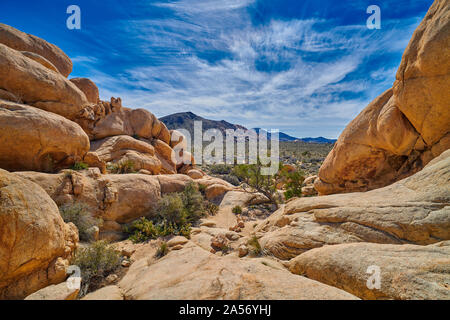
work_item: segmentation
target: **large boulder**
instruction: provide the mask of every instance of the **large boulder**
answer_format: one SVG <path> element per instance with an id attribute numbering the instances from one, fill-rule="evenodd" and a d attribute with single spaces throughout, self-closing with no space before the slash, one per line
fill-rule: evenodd
<path id="1" fill-rule="evenodd" d="M 65 269 L 68 265 L 68 259 L 77 245 L 78 239 L 78 233 L 74 224 L 65 224 L 59 213 L 57 206 L 41 187 L 12 173 L 0 169 L 0 299 L 21 299 L 38 290 L 51 284 L 59 283 L 64 280 L 66 276 Z"/>
<path id="2" fill-rule="evenodd" d="M 315 185 L 320 194 L 329 194 L 342 192 L 365 191 L 385 186 L 417 172 L 432 159 L 450 147 L 450 114 L 449 110 L 450 92 L 447 87 L 450 80 L 450 8 L 447 0 L 436 0 L 417 29 L 404 53 L 393 88 L 382 94 L 364 109 L 345 129 L 320 169 Z"/>
<path id="3" fill-rule="evenodd" d="M 232 185 L 226 181 L 219 178 L 213 177 L 205 175 L 201 178 L 196 180 L 197 183 L 205 188 L 205 197 L 209 200 L 217 199 L 221 197 L 226 193 L 237 188 Z"/>
<path id="4" fill-rule="evenodd" d="M 66 54 L 61 49 L 54 45 L 49 43 L 46 41 L 33 35 L 27 34 L 7 25 L 0 23 L 0 43 L 19 51 L 25 51 L 34 53 L 44 58 L 53 64 L 62 75 L 66 77 L 72 72 L 72 62 Z"/>
<path id="5" fill-rule="evenodd" d="M 91 151 L 96 153 L 103 162 L 118 163 L 126 161 L 133 163 L 133 169 L 137 171 L 143 169 L 155 174 L 159 174 L 161 170 L 161 162 L 155 155 L 155 148 L 150 144 L 133 138 L 133 137 L 125 135 L 121 135 L 117 136 L 109 137 L 100 140 L 92 141 L 91 146 Z"/>
<path id="6" fill-rule="evenodd" d="M 81 161 L 89 149 L 89 139 L 79 125 L 61 116 L 26 105 L 13 103 L 8 101 L 0 100 L 0 168 L 6 169 L 11 171 L 24 170 L 47 171 L 52 171 L 62 167 L 67 167 L 77 161 Z"/>
<path id="7" fill-rule="evenodd" d="M 26 297 L 24 300 L 49 300 L 53 301 L 55 300 L 59 301 L 64 300 L 76 300 L 78 296 L 79 289 L 75 288 L 71 288 L 65 281 L 61 283 L 56 285 L 51 285 L 40 290 Z"/>
<path id="8" fill-rule="evenodd" d="M 147 256 L 134 262 L 126 275 L 118 284 L 121 294 L 128 300 L 157 300 L 172 299 L 176 300 L 195 299 L 254 299 L 258 300 L 273 299 L 355 299 L 354 296 L 343 291 L 300 276 L 294 275 L 284 269 L 262 264 L 259 260 L 242 260 L 235 256 L 218 257 L 190 242 L 180 250 L 171 251 L 168 255 L 154 262 Z"/>
<path id="9" fill-rule="evenodd" d="M 449 110 L 450 92 L 448 85 L 450 81 L 450 6 L 448 0 L 436 0 L 431 7 L 421 23 L 415 31 L 405 51 L 393 86 L 395 103 L 420 135 L 427 146 L 433 146 L 450 131 L 450 114 Z"/>
<path id="10" fill-rule="evenodd" d="M 69 80 L 76 85 L 85 95 L 89 103 L 97 104 L 99 101 L 99 92 L 98 88 L 95 83 L 91 80 L 86 78 L 73 78 Z"/>
<path id="11" fill-rule="evenodd" d="M 60 74 L 53 71 L 34 59 L 28 57 L 22 53 L 0 43 L 0 84 L 0 88 L 16 96 L 19 101 L 32 106 L 61 115 L 71 120 L 76 118 L 79 114 L 88 104 L 85 94 L 77 88 L 78 87 Z"/>
<path id="12" fill-rule="evenodd" d="M 403 300 L 407 299 L 422 300 L 426 299 L 441 300 L 448 300 L 450 296 L 450 240 L 436 244 L 425 246 L 412 245 L 408 244 L 402 245 L 377 244 L 367 243 L 333 245 L 311 250 L 298 256 L 289 262 L 290 272 L 307 276 L 307 277 L 344 290 L 364 299 L 390 299 Z M 377 275 L 373 273 L 379 271 L 379 288 L 376 287 Z"/>
<path id="13" fill-rule="evenodd" d="M 256 231 L 261 233 L 260 243 L 266 251 L 281 259 L 288 260 L 311 249 L 327 245 L 355 242 L 370 242 L 392 244 L 413 243 L 423 245 L 431 244 L 444 240 L 450 240 L 450 207 L 446 204 L 450 203 L 450 149 L 431 161 L 423 170 L 414 175 L 397 182 L 389 186 L 362 193 L 353 193 L 294 199 L 289 202 L 256 227 Z"/>

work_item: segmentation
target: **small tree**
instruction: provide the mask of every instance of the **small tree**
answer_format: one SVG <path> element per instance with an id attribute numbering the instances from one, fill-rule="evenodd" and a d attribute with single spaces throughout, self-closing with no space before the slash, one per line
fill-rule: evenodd
<path id="1" fill-rule="evenodd" d="M 284 193 L 285 199 L 287 200 L 294 197 L 301 197 L 302 192 L 301 190 L 304 179 L 304 175 L 302 171 L 297 170 L 291 171 L 282 168 L 279 173 L 279 175 L 284 185 L 285 192 Z"/>
<path id="2" fill-rule="evenodd" d="M 263 166 L 258 158 L 257 164 L 244 164 L 236 165 L 233 172 L 240 179 L 245 183 L 244 188 L 245 191 L 251 193 L 260 193 L 267 197 L 272 204 L 278 209 L 281 200 L 277 190 L 277 186 L 279 183 L 283 183 L 286 189 L 285 194 L 288 198 L 301 195 L 301 186 L 304 178 L 302 173 L 298 171 L 294 171 L 290 172 L 283 169 L 283 166 L 280 162 L 280 167 L 277 173 L 272 175 L 262 175 L 262 170 Z"/>

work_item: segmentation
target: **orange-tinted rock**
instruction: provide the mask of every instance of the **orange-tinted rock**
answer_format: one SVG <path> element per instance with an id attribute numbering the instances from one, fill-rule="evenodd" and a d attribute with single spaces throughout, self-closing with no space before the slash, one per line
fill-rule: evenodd
<path id="1" fill-rule="evenodd" d="M 98 88 L 94 82 L 89 79 L 85 78 L 73 78 L 69 80 L 76 85 L 85 95 L 87 99 L 90 103 L 97 104 L 99 101 L 99 92 Z"/>
<path id="2" fill-rule="evenodd" d="M 11 171 L 26 170 L 47 171 L 51 172 L 59 168 L 65 168 L 70 166 L 76 162 L 81 161 L 89 149 L 89 139 L 82 129 L 75 123 L 65 118 L 53 113 L 48 112 L 29 106 L 0 100 L 0 168 L 6 169 Z"/>
<path id="3" fill-rule="evenodd" d="M 426 16 L 415 32 L 404 53 L 393 89 L 388 90 L 373 101 L 346 127 L 320 169 L 315 185 L 320 194 L 327 194 L 343 192 L 364 191 L 385 186 L 413 174 L 421 169 L 432 159 L 450 147 L 450 111 L 449 107 L 450 93 L 448 86 L 450 79 L 450 60 L 449 55 L 450 31 L 450 7 L 446 0 L 437 0 L 431 7 Z"/>
<path id="4" fill-rule="evenodd" d="M 64 77 L 66 77 L 72 72 L 72 63 L 68 56 L 58 47 L 40 38 L 20 31 L 10 26 L 0 23 L 0 43 L 19 51 L 28 51 L 40 55 L 53 64 Z"/>
<path id="5" fill-rule="evenodd" d="M 66 277 L 65 268 L 68 264 L 67 260 L 78 243 L 78 234 L 76 228 L 73 224 L 65 224 L 59 213 L 57 206 L 49 196 L 38 185 L 7 171 L 0 169 L 0 228 L 0 299 L 21 299 L 38 290 L 49 285 L 63 281 Z"/>
<path id="6" fill-rule="evenodd" d="M 86 97 L 75 85 L 60 74 L 55 72 L 38 62 L 25 56 L 21 52 L 10 48 L 0 43 L 0 83 L 1 88 L 13 94 L 23 103 L 32 105 L 38 108 L 58 114 L 70 119 L 74 119 L 88 104 Z"/>

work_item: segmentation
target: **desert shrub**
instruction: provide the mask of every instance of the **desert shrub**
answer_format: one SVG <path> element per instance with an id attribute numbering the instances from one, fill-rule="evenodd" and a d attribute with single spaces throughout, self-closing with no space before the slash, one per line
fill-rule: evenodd
<path id="1" fill-rule="evenodd" d="M 176 224 L 155 218 L 152 220 L 143 217 L 133 222 L 129 227 L 124 228 L 124 232 L 129 233 L 129 239 L 134 243 L 138 243 L 171 235 L 180 235 L 190 239 L 191 224 L 187 223 L 180 225 L 176 225 Z"/>
<path id="2" fill-rule="evenodd" d="M 225 175 L 221 176 L 222 179 L 226 181 L 235 186 L 239 186 L 241 182 L 238 177 L 232 174 L 227 174 L 229 175 Z"/>
<path id="3" fill-rule="evenodd" d="M 288 172 L 281 169 L 280 174 L 281 179 L 285 182 L 284 187 L 285 190 L 284 195 L 286 200 L 287 200 L 294 197 L 301 197 L 302 193 L 301 190 L 304 179 L 304 175 L 302 171 L 297 170 L 292 172 Z"/>
<path id="4" fill-rule="evenodd" d="M 163 196 L 159 202 L 157 209 L 158 215 L 160 219 L 165 221 L 170 224 L 172 223 L 178 225 L 182 225 L 187 223 L 187 211 L 184 203 L 182 198 L 179 193 L 168 194 Z"/>
<path id="5" fill-rule="evenodd" d="M 263 253 L 263 251 L 258 239 L 255 234 L 249 239 L 248 243 L 247 243 L 250 248 L 250 253 L 254 256 L 261 256 Z"/>
<path id="6" fill-rule="evenodd" d="M 204 195 L 206 191 L 207 186 L 203 184 L 199 184 L 198 187 L 199 192 L 203 194 Z"/>
<path id="7" fill-rule="evenodd" d="M 70 168 L 73 170 L 77 171 L 84 170 L 89 168 L 88 164 L 87 164 L 83 162 L 77 162 Z"/>
<path id="8" fill-rule="evenodd" d="M 129 227 L 123 230 L 130 235 L 129 239 L 136 243 L 171 235 L 181 235 L 190 238 L 191 225 L 197 221 L 206 214 L 206 208 L 204 204 L 204 199 L 202 195 L 198 190 L 195 184 L 192 183 L 187 185 L 183 192 L 164 195 L 158 203 L 156 211 L 157 213 L 150 221 L 146 218 L 142 218 L 133 222 Z"/>
<path id="9" fill-rule="evenodd" d="M 225 175 L 231 173 L 232 169 L 232 167 L 228 165 L 224 164 L 215 164 L 210 166 L 209 170 L 212 174 L 216 174 Z"/>
<path id="10" fill-rule="evenodd" d="M 162 242 L 159 247 L 157 251 L 155 256 L 158 258 L 160 258 L 168 254 L 168 250 L 169 252 L 167 242 Z"/>
<path id="11" fill-rule="evenodd" d="M 242 213 L 242 209 L 241 206 L 237 205 L 232 208 L 232 212 L 235 214 L 240 214 Z"/>
<path id="12" fill-rule="evenodd" d="M 130 160 L 121 160 L 115 163 L 111 163 L 107 165 L 107 168 L 110 173 L 117 174 L 124 174 L 135 173 L 136 171 L 134 162 Z"/>
<path id="13" fill-rule="evenodd" d="M 80 291 L 80 296 L 83 296 L 91 290 L 95 290 L 96 285 L 102 281 L 107 276 L 118 268 L 121 263 L 121 254 L 109 246 L 107 242 L 103 241 L 97 241 L 91 243 L 88 247 L 79 249 L 76 250 L 74 257 L 70 263 L 79 267 L 81 271 L 81 275 L 82 285 Z"/>
<path id="14" fill-rule="evenodd" d="M 219 210 L 219 207 L 215 204 L 209 201 L 205 201 L 205 204 L 204 204 L 206 211 L 208 214 L 213 216 L 217 214 Z"/>
<path id="15" fill-rule="evenodd" d="M 149 220 L 144 217 L 139 219 L 132 222 L 130 226 L 125 227 L 123 231 L 130 234 L 129 238 L 133 243 L 137 243 L 146 241 L 150 239 L 154 239 L 159 236 L 159 232 L 153 223 L 154 222 Z"/>
<path id="16" fill-rule="evenodd" d="M 93 226 L 100 226 L 102 222 L 101 219 L 94 218 L 90 213 L 88 207 L 83 203 L 77 202 L 77 203 L 62 205 L 64 206 L 59 207 L 59 211 L 63 219 L 67 223 L 71 222 L 78 228 L 80 240 L 87 241 L 93 240 Z"/>
<path id="17" fill-rule="evenodd" d="M 181 194 L 181 198 L 187 212 L 187 222 L 194 222 L 198 220 L 205 215 L 204 199 L 203 196 L 198 189 L 197 184 L 190 182 L 185 188 Z"/>

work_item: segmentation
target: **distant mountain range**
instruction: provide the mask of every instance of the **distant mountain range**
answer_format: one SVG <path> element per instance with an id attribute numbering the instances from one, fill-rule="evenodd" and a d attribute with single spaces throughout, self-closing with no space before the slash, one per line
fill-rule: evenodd
<path id="1" fill-rule="evenodd" d="M 233 124 L 223 120 L 219 121 L 212 120 L 206 119 L 195 114 L 191 112 L 183 112 L 181 113 L 177 113 L 166 116 L 159 119 L 161 121 L 169 128 L 167 129 L 173 130 L 182 128 L 188 130 L 192 136 L 194 128 L 194 121 L 202 121 L 202 130 L 214 129 L 218 129 L 224 134 L 226 129 L 231 129 L 235 130 L 239 129 L 248 130 L 244 127 L 239 125 Z"/>
<path id="2" fill-rule="evenodd" d="M 192 136 L 193 135 L 194 127 L 194 121 L 202 121 L 202 129 L 205 130 L 212 129 L 216 129 L 220 130 L 225 135 L 225 130 L 230 129 L 236 130 L 239 129 L 247 130 L 247 128 L 243 126 L 237 124 L 233 124 L 223 120 L 219 121 L 207 119 L 199 116 L 191 112 L 181 112 L 162 117 L 159 120 L 163 122 L 169 128 L 167 129 L 173 130 L 182 128 L 188 130 Z M 284 133 L 279 131 L 279 141 L 295 141 L 299 140 L 310 143 L 332 143 L 336 142 L 336 139 L 329 139 L 322 137 L 313 138 L 309 137 L 305 138 L 297 138 Z M 259 128 L 253 128 L 258 134 L 261 129 Z M 268 139 L 270 139 L 270 133 L 268 133 Z"/>

